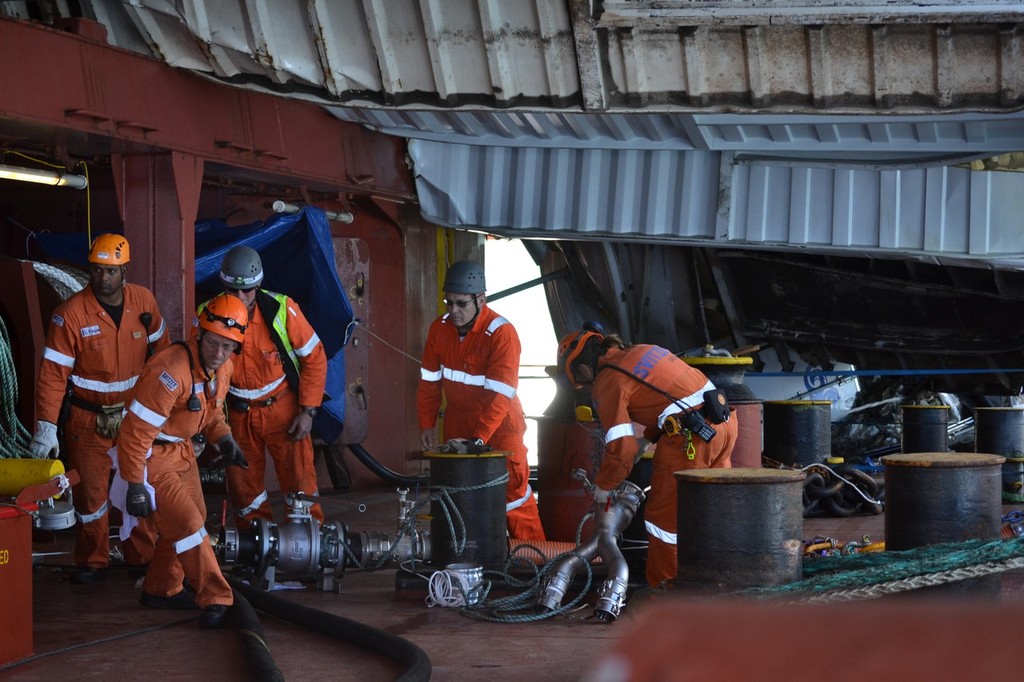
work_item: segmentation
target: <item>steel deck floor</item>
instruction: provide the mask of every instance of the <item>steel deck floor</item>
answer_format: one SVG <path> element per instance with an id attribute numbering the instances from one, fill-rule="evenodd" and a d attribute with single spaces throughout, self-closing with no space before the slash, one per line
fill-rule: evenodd
<path id="1" fill-rule="evenodd" d="M 240 632 L 232 626 L 220 631 L 201 631 L 196 624 L 198 612 L 150 610 L 137 604 L 139 589 L 124 569 L 111 569 L 105 582 L 80 587 L 68 583 L 70 554 L 46 557 L 33 570 L 34 620 L 34 656 L 0 673 L 0 678 L 46 682 L 54 679 L 99 680 L 138 680 L 253 679 L 245 660 Z M 597 659 L 614 647 L 645 610 L 672 592 L 644 590 L 632 593 L 619 620 L 609 625 L 592 618 L 588 607 L 569 617 L 557 617 L 535 622 L 495 623 L 468 618 L 456 609 L 428 608 L 419 595 L 396 589 L 396 569 L 384 569 L 371 572 L 347 572 L 341 579 L 340 594 L 319 592 L 311 582 L 303 590 L 274 592 L 282 598 L 378 628 L 413 642 L 430 657 L 433 680 L 575 680 L 585 676 Z M 261 614 L 266 643 L 286 680 L 379 680 L 399 678 L 403 667 L 379 655 L 319 633 Z M 361 514 L 324 507 L 329 520 L 343 520 L 352 532 L 379 531 L 394 534 L 398 504 L 393 489 L 333 494 L 334 499 L 367 504 L 367 511 Z M 846 542 L 867 535 L 873 540 L 883 540 L 884 515 L 804 519 L 804 538 L 827 536 Z M 1003 574 L 1001 601 L 1018 606 L 1024 601 L 1024 577 L 1020 571 Z M 70 531 L 62 531 L 50 542 L 36 541 L 34 552 L 69 552 L 74 541 Z M 730 636 L 738 652 L 746 648 L 741 616 Z M 820 679 L 820 671 L 803 678 L 800 666 L 790 670 L 787 679 Z M 680 676 L 673 679 L 731 679 L 727 676 Z M 737 609 L 723 600 L 721 614 Z M 842 639 L 841 630 L 828 636 Z M 700 614 L 709 607 L 703 599 Z"/>

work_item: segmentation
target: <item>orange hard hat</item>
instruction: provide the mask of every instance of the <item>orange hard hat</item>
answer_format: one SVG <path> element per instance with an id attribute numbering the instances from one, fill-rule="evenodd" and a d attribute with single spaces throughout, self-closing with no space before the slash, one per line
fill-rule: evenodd
<path id="1" fill-rule="evenodd" d="M 124 265 L 130 261 L 130 254 L 129 243 L 124 236 L 112 233 L 99 235 L 94 241 L 88 257 L 88 262 L 103 265 Z"/>
<path id="2" fill-rule="evenodd" d="M 209 301 L 199 314 L 199 326 L 203 329 L 225 337 L 241 344 L 249 321 L 248 311 L 245 305 L 236 297 L 225 294 L 220 294 Z"/>
<path id="3" fill-rule="evenodd" d="M 578 389 L 583 387 L 576 380 L 573 374 L 572 367 L 573 363 L 577 361 L 582 353 L 589 343 L 601 343 L 604 339 L 603 334 L 586 329 L 580 331 L 567 334 L 560 340 L 558 348 L 558 366 L 565 374 L 572 386 Z"/>

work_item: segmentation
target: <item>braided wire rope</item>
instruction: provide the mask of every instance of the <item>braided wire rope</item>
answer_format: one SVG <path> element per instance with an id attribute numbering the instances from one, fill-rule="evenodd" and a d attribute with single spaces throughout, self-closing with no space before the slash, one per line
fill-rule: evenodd
<path id="1" fill-rule="evenodd" d="M 805 563 L 805 579 L 801 582 L 742 590 L 736 594 L 755 598 L 788 597 L 791 603 L 823 603 L 875 598 L 888 594 L 964 580 L 1024 567 L 1024 537 L 1007 540 L 971 540 L 966 542 L 937 544 L 906 550 L 828 558 Z"/>
<path id="2" fill-rule="evenodd" d="M 936 586 L 952 582 L 982 577 L 1001 572 L 1024 568 L 1024 556 L 997 562 L 988 562 L 968 567 L 900 579 L 867 587 L 844 590 L 839 590 L 795 600 L 790 603 L 819 604 L 877 598 L 890 594 Z"/>
<path id="3" fill-rule="evenodd" d="M 33 436 L 19 420 L 15 412 L 15 406 L 18 402 L 18 385 L 15 367 L 11 350 L 11 343 L 7 328 L 2 316 L 0 316 L 0 395 L 3 399 L 0 403 L 0 458 L 11 458 L 32 457 L 28 447 Z"/>
<path id="4" fill-rule="evenodd" d="M 15 408 L 19 399 L 18 379 L 12 352 L 12 344 L 5 322 L 0 315 L 0 399 L 0 458 L 27 458 L 32 456 L 29 447 L 33 434 L 24 426 L 16 415 Z M 87 276 L 75 269 L 59 267 L 32 261 L 33 270 L 54 288 L 61 300 L 65 300 L 81 289 L 88 280 Z"/>

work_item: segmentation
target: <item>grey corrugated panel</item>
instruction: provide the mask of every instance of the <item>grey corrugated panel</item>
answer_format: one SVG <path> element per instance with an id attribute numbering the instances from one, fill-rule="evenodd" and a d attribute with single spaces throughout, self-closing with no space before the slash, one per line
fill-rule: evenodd
<path id="1" fill-rule="evenodd" d="M 683 236 L 695 239 L 713 239 L 715 232 L 716 188 L 719 169 L 718 155 L 712 152 L 628 151 L 494 147 L 455 145 L 413 140 L 408 147 L 414 166 L 421 209 L 427 220 L 450 226 L 486 229 L 497 232 L 528 230 L 532 233 L 553 236 L 571 231 L 583 236 L 614 235 L 660 238 Z"/>
<path id="2" fill-rule="evenodd" d="M 727 213 L 729 242 L 867 253 L 883 253 L 972 258 L 1010 257 L 1024 254 L 1024 231 L 1020 230 L 1019 198 L 1024 191 L 1024 174 L 1007 172 L 977 172 L 955 167 L 920 168 L 899 170 L 860 170 L 795 167 L 773 164 L 734 164 Z"/>
<path id="3" fill-rule="evenodd" d="M 411 138 L 471 144 L 581 148 L 676 150 L 703 148 L 719 151 L 743 151 L 779 154 L 800 152 L 817 153 L 822 159 L 837 160 L 847 153 L 850 160 L 891 160 L 900 155 L 910 160 L 925 160 L 929 154 L 941 156 L 998 153 L 1024 149 L 1024 112 L 981 114 L 857 116 L 713 115 L 623 113 L 583 114 L 567 112 L 457 112 L 438 110 L 390 110 L 344 107 L 328 107 L 333 114 L 343 120 L 361 123 L 381 132 Z"/>
<path id="4" fill-rule="evenodd" d="M 831 168 L 736 162 L 715 152 L 501 148 L 445 144 L 415 140 L 410 143 L 421 209 L 426 220 L 454 227 L 474 228 L 518 236 L 605 238 L 713 243 L 724 246 L 794 247 L 833 252 L 911 254 L 971 258 L 991 258 L 1024 254 L 1024 231 L 1019 230 L 1019 198 L 1024 192 L 1024 173 L 978 172 L 949 167 L 892 170 Z M 723 165 L 727 183 L 719 186 Z"/>

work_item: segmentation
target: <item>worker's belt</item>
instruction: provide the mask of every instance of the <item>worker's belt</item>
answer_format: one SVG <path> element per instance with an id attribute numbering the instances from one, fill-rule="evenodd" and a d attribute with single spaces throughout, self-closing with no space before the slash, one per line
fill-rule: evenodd
<path id="1" fill-rule="evenodd" d="M 226 397 L 226 401 L 229 409 L 238 412 L 246 412 L 253 407 L 266 407 L 271 405 L 278 400 L 279 394 L 256 400 L 246 400 L 237 396 L 233 395 L 229 393 Z"/>
<path id="2" fill-rule="evenodd" d="M 110 414 L 115 412 L 120 413 L 124 407 L 124 402 L 111 405 L 102 405 L 93 403 L 73 395 L 69 399 L 70 404 L 79 408 L 99 414 Z"/>
<path id="3" fill-rule="evenodd" d="M 122 420 L 124 408 L 124 402 L 111 405 L 101 405 L 79 398 L 72 394 L 69 398 L 69 404 L 97 414 L 95 431 L 101 436 L 112 439 L 117 437 Z"/>

